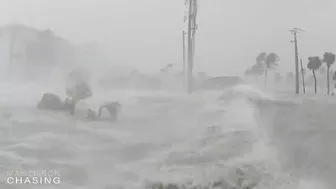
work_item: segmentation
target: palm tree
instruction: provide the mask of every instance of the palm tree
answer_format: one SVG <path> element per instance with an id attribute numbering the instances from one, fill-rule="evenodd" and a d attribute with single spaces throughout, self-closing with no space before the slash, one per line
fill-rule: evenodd
<path id="1" fill-rule="evenodd" d="M 267 53 L 265 52 L 263 52 L 259 54 L 256 59 L 256 64 L 264 64 L 264 62 L 267 56 Z"/>
<path id="2" fill-rule="evenodd" d="M 274 68 L 278 65 L 277 63 L 279 59 L 279 56 L 277 54 L 273 53 L 268 54 L 268 55 L 264 52 L 263 52 L 259 54 L 256 59 L 257 60 L 257 64 L 262 64 L 262 62 L 265 66 L 265 86 L 266 88 L 267 80 L 267 73 L 268 69 L 276 69 Z"/>
<path id="3" fill-rule="evenodd" d="M 317 70 L 321 67 L 322 63 L 321 59 L 317 56 L 313 57 L 309 57 L 308 60 L 309 61 L 307 65 L 307 68 L 311 70 L 313 74 L 314 80 L 314 90 L 316 94 L 317 92 L 317 83 L 316 79 L 315 70 Z"/>
<path id="4" fill-rule="evenodd" d="M 275 69 L 278 65 L 277 63 L 279 59 L 278 55 L 274 53 L 271 53 L 267 55 L 265 63 L 266 64 L 265 71 L 265 88 L 266 86 L 267 74 L 267 70 L 270 69 Z"/>
<path id="5" fill-rule="evenodd" d="M 258 63 L 258 60 L 256 64 L 255 64 L 251 67 L 245 70 L 245 71 L 244 75 L 247 76 L 255 76 L 256 78 L 264 73 L 264 65 L 262 63 Z"/>
<path id="6" fill-rule="evenodd" d="M 323 56 L 323 63 L 324 61 L 327 65 L 327 92 L 329 96 L 330 90 L 330 77 L 329 79 L 330 69 L 331 65 L 335 62 L 335 54 L 327 52 L 325 52 Z"/>
<path id="7" fill-rule="evenodd" d="M 264 69 L 265 69 L 263 65 L 263 64 L 258 63 L 254 65 L 253 65 L 251 69 L 251 70 L 254 75 L 259 76 L 263 74 L 264 73 Z"/>

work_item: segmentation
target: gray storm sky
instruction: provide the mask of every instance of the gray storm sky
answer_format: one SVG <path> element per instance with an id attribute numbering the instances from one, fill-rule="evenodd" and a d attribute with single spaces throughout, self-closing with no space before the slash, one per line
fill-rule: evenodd
<path id="1" fill-rule="evenodd" d="M 195 71 L 205 71 L 212 75 L 241 75 L 245 68 L 255 63 L 255 57 L 262 51 L 277 53 L 281 58 L 279 70 L 283 72 L 292 70 L 294 58 L 293 46 L 290 42 L 292 37 L 288 30 L 294 27 L 299 27 L 307 31 L 299 35 L 299 50 L 305 65 L 308 55 L 321 55 L 326 51 L 336 52 L 336 14 L 335 10 L 336 1 L 328 0 L 198 0 L 200 5 L 198 19 L 199 29 L 196 35 L 196 54 Z M 111 53 L 111 57 L 117 65 L 131 65 L 146 71 L 157 71 L 168 63 L 176 63 L 182 66 L 182 35 L 184 8 L 184 0 L 0 0 L 0 24 L 14 23 L 21 23 L 39 28 L 51 28 L 60 36 L 68 39 L 74 43 L 88 42 L 92 41 L 105 42 Z"/>

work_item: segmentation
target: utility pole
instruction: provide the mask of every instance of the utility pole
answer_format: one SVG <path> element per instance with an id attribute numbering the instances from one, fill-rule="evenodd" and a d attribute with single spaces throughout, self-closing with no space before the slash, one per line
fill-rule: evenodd
<path id="1" fill-rule="evenodd" d="M 304 70 L 302 64 L 302 59 L 300 59 L 301 73 L 302 77 L 303 89 L 304 95 L 305 93 L 305 85 L 304 74 Z"/>
<path id="2" fill-rule="evenodd" d="M 197 10 L 197 0 L 189 0 L 188 22 L 188 35 L 187 39 L 188 43 L 188 53 L 187 80 L 187 87 L 188 93 L 192 93 L 194 81 L 193 83 L 193 72 L 194 58 L 195 38 L 195 32 L 197 28 L 196 22 Z"/>
<path id="3" fill-rule="evenodd" d="M 294 42 L 295 48 L 295 78 L 296 82 L 295 87 L 295 93 L 298 94 L 299 94 L 299 71 L 298 54 L 297 37 L 297 33 L 304 30 L 298 28 L 294 28 L 291 30 L 290 31 L 293 35 L 294 36 L 294 40 L 290 42 Z"/>
<path id="4" fill-rule="evenodd" d="M 197 15 L 198 10 L 197 12 L 198 5 L 197 4 L 197 0 L 194 0 L 193 3 L 193 15 L 192 30 L 192 48 L 193 58 L 195 55 L 195 41 L 197 25 L 196 21 Z"/>

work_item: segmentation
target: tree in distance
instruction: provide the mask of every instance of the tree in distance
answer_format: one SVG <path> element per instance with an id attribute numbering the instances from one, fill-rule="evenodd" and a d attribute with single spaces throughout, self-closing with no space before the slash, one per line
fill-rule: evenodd
<path id="1" fill-rule="evenodd" d="M 263 74 L 264 73 L 264 69 L 265 69 L 263 65 L 261 64 L 256 64 L 252 66 L 252 71 L 255 75 L 259 76 Z"/>
<path id="2" fill-rule="evenodd" d="M 316 94 L 317 92 L 317 84 L 315 71 L 319 69 L 321 67 L 322 63 L 321 59 L 317 56 L 313 57 L 309 57 L 308 60 L 307 68 L 312 71 L 314 79 L 314 90 Z"/>
<path id="3" fill-rule="evenodd" d="M 260 63 L 258 63 L 254 64 L 251 68 L 248 68 L 245 72 L 245 76 L 253 76 L 257 77 L 263 75 L 264 71 L 264 65 Z"/>
<path id="4" fill-rule="evenodd" d="M 264 64 L 265 66 L 264 73 L 265 71 L 265 88 L 267 84 L 267 73 L 268 69 L 274 69 L 278 66 L 277 62 L 279 61 L 279 56 L 277 54 L 273 53 L 268 54 L 264 52 L 263 52 L 259 54 L 256 59 L 257 60 L 257 64 Z"/>
<path id="5" fill-rule="evenodd" d="M 335 54 L 329 52 L 325 52 L 323 56 L 323 62 L 325 62 L 327 66 L 327 92 L 328 96 L 330 92 L 330 68 L 333 63 L 334 65 L 335 59 Z"/>

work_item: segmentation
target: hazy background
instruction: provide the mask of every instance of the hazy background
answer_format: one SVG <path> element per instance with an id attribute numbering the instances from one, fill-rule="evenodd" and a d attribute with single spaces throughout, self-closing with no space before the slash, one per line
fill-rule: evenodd
<path id="1" fill-rule="evenodd" d="M 174 183 L 183 184 L 193 179 L 197 188 L 203 188 L 213 181 L 225 183 L 238 183 L 244 174 L 244 180 L 259 183 L 261 188 L 288 189 L 324 189 L 335 188 L 336 162 L 335 136 L 334 131 L 336 119 L 335 96 L 326 97 L 326 78 L 319 69 L 317 74 L 318 94 L 313 94 L 311 74 L 306 78 L 307 94 L 294 96 L 294 77 L 287 79 L 287 72 L 294 71 L 294 49 L 289 29 L 295 27 L 306 29 L 305 33 L 299 34 L 299 52 L 306 66 L 308 56 L 321 56 L 326 51 L 336 53 L 334 18 L 336 2 L 329 1 L 287 0 L 199 0 L 198 29 L 196 39 L 195 76 L 198 71 L 205 71 L 211 76 L 242 75 L 246 69 L 254 64 L 256 56 L 263 51 L 277 53 L 281 59 L 276 72 L 282 72 L 283 82 L 277 82 L 269 73 L 266 88 L 264 84 L 264 76 L 244 78 L 254 85 L 242 84 L 231 87 L 240 81 L 238 77 L 197 78 L 194 92 L 191 96 L 181 92 L 184 86 L 181 75 L 159 70 L 168 64 L 175 63 L 182 66 L 182 29 L 187 25 L 183 21 L 185 8 L 183 0 L 0 0 L 0 26 L 12 23 L 25 24 L 0 28 L 0 168 L 11 170 L 34 170 L 38 168 L 62 171 L 62 189 L 85 188 L 141 188 L 146 180 L 162 183 Z M 79 103 L 74 118 L 64 114 L 37 110 L 36 105 L 45 92 L 57 94 L 64 100 L 68 73 L 78 67 L 88 70 L 93 92 L 93 97 Z M 97 110 L 103 103 L 117 100 L 122 106 L 117 122 L 91 121 L 86 120 L 88 108 Z M 127 70 L 123 73 L 115 65 L 133 66 L 140 71 Z M 4 175 L 0 173 L 0 189 L 4 181 Z M 157 74 L 142 74 L 150 71 Z M 110 58 L 105 58 L 106 50 Z M 320 186 L 320 182 L 328 186 Z"/>
<path id="2" fill-rule="evenodd" d="M 84 42 L 103 42 L 115 64 L 134 66 L 141 71 L 156 72 L 168 63 L 175 63 L 182 65 L 182 47 L 181 33 L 184 26 L 183 19 L 185 9 L 183 0 L 32 0 L 0 0 L 0 24 L 19 23 L 42 29 L 51 28 L 56 34 L 65 38 L 76 44 Z M 284 0 L 280 1 L 270 0 L 199 0 L 198 29 L 196 36 L 196 60 L 195 71 L 204 70 L 210 75 L 242 75 L 246 68 L 254 63 L 256 55 L 263 51 L 277 53 L 281 58 L 279 71 L 289 71 L 294 68 L 294 50 L 291 41 L 292 37 L 288 30 L 295 26 L 306 30 L 306 32 L 299 35 L 299 50 L 305 64 L 308 55 L 321 55 L 326 51 L 336 52 L 336 45 L 333 41 L 335 39 L 336 27 L 333 27 L 336 14 L 334 10 L 336 2 L 331 0 Z"/>

